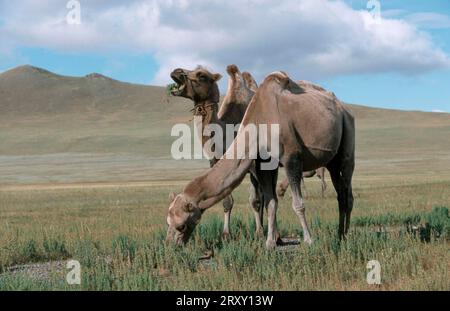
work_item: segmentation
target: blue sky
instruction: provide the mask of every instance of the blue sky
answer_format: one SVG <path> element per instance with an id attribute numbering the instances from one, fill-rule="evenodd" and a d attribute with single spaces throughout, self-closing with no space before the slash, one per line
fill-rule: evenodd
<path id="1" fill-rule="evenodd" d="M 92 72 L 98 72 L 126 82 L 162 85 L 169 82 L 168 73 L 176 67 L 191 67 L 201 63 L 224 75 L 227 63 L 235 63 L 254 74 L 258 81 L 271 71 L 285 70 L 295 79 L 305 79 L 314 81 L 333 91 L 344 101 L 369 106 L 410 110 L 439 111 L 450 112 L 450 1 L 446 0 L 380 0 L 382 24 L 368 27 L 361 26 L 368 17 L 360 12 L 368 13 L 366 0 L 327 1 L 323 0 L 271 1 L 263 0 L 260 5 L 253 7 L 250 16 L 241 4 L 230 2 L 175 0 L 169 5 L 157 0 L 133 0 L 128 2 L 99 0 L 81 1 L 81 25 L 67 27 L 65 20 L 67 0 L 27 1 L 14 5 L 5 0 L 0 1 L 0 71 L 24 64 L 31 64 L 63 75 L 82 76 Z M 222 79 L 221 89 L 225 89 L 227 79 Z"/>
<path id="2" fill-rule="evenodd" d="M 38 67 L 44 68 L 62 75 L 77 76 L 83 76 L 93 72 L 97 72 L 117 79 L 123 81 L 144 84 L 148 84 L 152 81 L 154 73 L 158 70 L 158 65 L 151 54 L 139 53 L 131 54 L 121 51 L 115 51 L 98 53 L 94 52 L 75 52 L 61 51 L 39 47 L 21 47 L 15 51 L 20 55 L 20 61 L 15 60 L 11 61 L 8 67 L 13 67 L 22 64 L 31 64 Z"/>
<path id="3" fill-rule="evenodd" d="M 348 102 L 378 107 L 401 109 L 407 110 L 440 111 L 450 112 L 450 69 L 444 69 L 416 75 L 405 75 L 392 73 L 352 75 L 347 75 L 321 80 L 322 84 L 333 90 Z M 410 14 L 421 12 L 436 12 L 450 16 L 450 1 L 440 0 L 410 0 L 406 1 L 396 0 L 381 1 L 381 12 L 389 10 L 403 10 L 399 14 L 400 18 Z M 420 28 L 431 36 L 434 42 L 450 55 L 450 24 L 445 27 L 436 29 L 426 27 Z M 357 9 L 364 9 L 367 1 L 355 0 L 346 2 Z"/>

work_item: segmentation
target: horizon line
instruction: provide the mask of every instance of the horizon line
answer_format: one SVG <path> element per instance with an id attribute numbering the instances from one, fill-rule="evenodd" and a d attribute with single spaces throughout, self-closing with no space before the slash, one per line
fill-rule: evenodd
<path id="1" fill-rule="evenodd" d="M 150 84 L 146 84 L 121 80 L 120 80 L 98 72 L 91 72 L 81 76 L 75 75 L 70 75 L 60 74 L 56 72 L 41 67 L 26 63 L 26 64 L 16 66 L 0 71 L 0 76 L 10 71 L 24 67 L 29 67 L 40 70 L 45 71 L 57 76 L 69 78 L 76 78 L 78 79 L 87 78 L 90 76 L 98 75 L 103 77 L 120 83 L 140 86 L 151 87 L 166 88 L 167 85 Z M 397 111 L 406 112 L 417 112 L 439 114 L 450 114 L 450 112 L 438 109 L 427 110 L 407 109 L 393 108 L 389 108 L 381 106 L 370 106 L 362 104 L 352 103 L 341 101 L 348 105 L 359 106 L 367 108 Z M 220 95 L 221 98 L 225 95 Z"/>

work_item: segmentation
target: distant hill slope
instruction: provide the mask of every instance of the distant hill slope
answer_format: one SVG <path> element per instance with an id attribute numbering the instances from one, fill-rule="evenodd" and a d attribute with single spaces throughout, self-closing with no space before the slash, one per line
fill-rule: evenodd
<path id="1" fill-rule="evenodd" d="M 140 112 L 158 108 L 156 104 L 161 102 L 165 97 L 165 89 L 160 87 L 138 85 L 120 82 L 96 73 L 91 74 L 84 77 L 73 77 L 61 76 L 42 69 L 26 65 L 5 72 L 0 75 L 0 114 L 5 115 L 27 116 L 72 113 L 110 113 L 131 110 L 135 112 Z"/>
<path id="2" fill-rule="evenodd" d="M 150 155 L 154 157 L 169 157 L 170 147 L 174 139 L 170 135 L 173 124 L 180 122 L 188 122 L 192 117 L 189 111 L 193 105 L 187 100 L 167 96 L 165 88 L 152 86 L 138 85 L 120 82 L 98 74 L 93 74 L 83 77 L 71 77 L 61 76 L 42 69 L 30 66 L 22 66 L 0 74 L 0 155 L 21 155 L 77 152 L 86 153 L 130 153 Z M 450 114 L 398 111 L 353 105 L 349 105 L 357 120 L 357 132 L 358 154 L 361 159 L 371 159 L 375 157 L 388 157 L 393 154 L 412 151 L 423 154 L 446 151 L 450 148 Z"/>
<path id="3" fill-rule="evenodd" d="M 128 113 L 155 112 L 177 111 L 177 113 L 184 113 L 190 108 L 182 105 L 190 102 L 172 96 L 169 103 L 181 103 L 181 106 L 168 105 L 165 87 L 138 85 L 118 81 L 97 73 L 93 73 L 82 77 L 74 77 L 62 76 L 43 69 L 27 65 L 23 65 L 0 74 L 0 115 L 20 117 L 43 116 L 78 113 L 101 114 L 124 112 Z M 401 118 L 404 122 L 446 122 L 449 114 L 413 112 L 373 108 L 355 105 L 349 105 L 357 118 L 366 121 L 375 121 L 380 126 L 386 126 L 388 122 L 377 122 L 381 120 Z"/>

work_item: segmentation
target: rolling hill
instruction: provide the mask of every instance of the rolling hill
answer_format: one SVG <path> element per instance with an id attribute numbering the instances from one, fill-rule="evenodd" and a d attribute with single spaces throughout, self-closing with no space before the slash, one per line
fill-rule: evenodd
<path id="1" fill-rule="evenodd" d="M 172 125 L 182 122 L 187 123 L 191 118 L 189 110 L 192 104 L 186 100 L 167 96 L 165 88 L 125 83 L 95 73 L 82 77 L 61 76 L 42 69 L 30 66 L 22 66 L 0 74 L 0 184 L 54 182 L 123 180 L 146 180 L 178 178 L 185 178 L 208 166 L 205 161 L 173 161 L 170 156 L 170 148 L 174 139 L 170 134 Z M 450 114 L 401 111 L 371 108 L 357 105 L 349 105 L 357 120 L 357 150 L 359 174 L 376 174 L 379 169 L 393 170 L 393 174 L 408 174 L 417 173 L 432 174 L 433 170 L 450 171 Z"/>
<path id="2" fill-rule="evenodd" d="M 0 94 L 1 98 L 0 111 L 1 115 L 28 116 L 51 115 L 76 113 L 81 114 L 101 114 L 132 110 L 137 113 L 147 110 L 146 105 L 157 102 L 164 98 L 165 93 L 164 88 L 130 84 L 117 81 L 97 73 L 93 73 L 83 77 L 73 77 L 61 76 L 39 68 L 26 65 L 5 72 L 0 75 Z M 152 108 L 157 108 L 156 103 Z"/>

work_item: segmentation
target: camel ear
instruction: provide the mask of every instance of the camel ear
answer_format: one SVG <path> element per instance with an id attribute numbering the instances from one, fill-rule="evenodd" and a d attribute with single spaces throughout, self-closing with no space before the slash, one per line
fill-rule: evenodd
<path id="1" fill-rule="evenodd" d="M 173 192 L 170 193 L 168 199 L 169 197 L 169 203 L 173 202 L 174 201 L 176 196 L 177 196 L 177 194 Z"/>
<path id="2" fill-rule="evenodd" d="M 218 81 L 222 78 L 222 75 L 218 73 L 214 74 L 213 75 L 213 81 L 217 82 Z"/>

